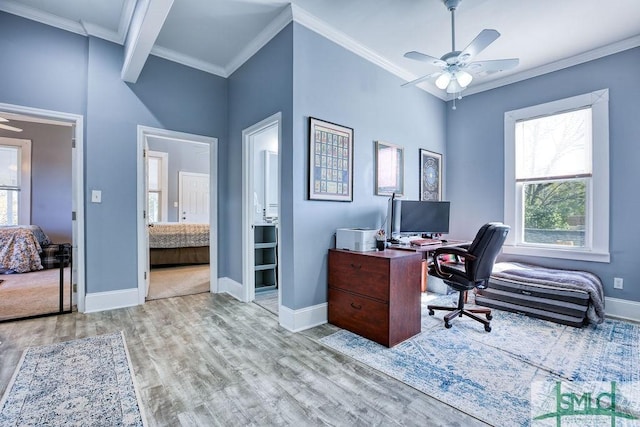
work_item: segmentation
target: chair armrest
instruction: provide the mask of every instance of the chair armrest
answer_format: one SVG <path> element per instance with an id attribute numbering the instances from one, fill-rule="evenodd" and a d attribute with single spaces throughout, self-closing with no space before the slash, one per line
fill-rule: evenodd
<path id="1" fill-rule="evenodd" d="M 462 256 L 465 260 L 469 260 L 471 261 L 477 259 L 477 257 L 473 255 L 468 253 L 466 249 L 461 246 L 454 246 L 450 247 L 442 247 L 435 250 L 433 256 L 433 266 L 435 270 L 437 276 L 444 277 L 451 277 L 452 275 L 448 273 L 443 272 L 441 266 L 441 261 L 440 256 L 445 255 L 453 255 L 458 259 Z"/>
<path id="2" fill-rule="evenodd" d="M 460 257 L 464 257 L 474 261 L 477 257 L 473 255 L 468 253 L 468 252 L 464 247 L 460 246 L 452 246 L 450 247 L 441 247 L 436 249 L 433 256 L 434 260 L 441 255 L 452 255 Z"/>

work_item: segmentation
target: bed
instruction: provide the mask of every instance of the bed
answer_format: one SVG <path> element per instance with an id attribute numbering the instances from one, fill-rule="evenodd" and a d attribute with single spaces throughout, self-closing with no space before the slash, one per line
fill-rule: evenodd
<path id="1" fill-rule="evenodd" d="M 42 270 L 41 254 L 43 251 L 43 247 L 51 245 L 51 241 L 38 225 L 17 225 L 15 226 L 0 226 L 0 270 L 4 273 L 25 273 L 31 271 Z"/>
<path id="2" fill-rule="evenodd" d="M 590 272 L 553 269 L 529 264 L 502 262 L 495 264 L 487 289 L 479 290 L 476 296 L 476 304 L 519 313 L 571 326 L 580 327 L 588 323 L 599 324 L 604 320 L 604 295 L 602 283 L 598 277 Z"/>
<path id="3" fill-rule="evenodd" d="M 150 266 L 197 264 L 209 264 L 209 224 L 171 223 L 154 223 L 149 225 Z"/>

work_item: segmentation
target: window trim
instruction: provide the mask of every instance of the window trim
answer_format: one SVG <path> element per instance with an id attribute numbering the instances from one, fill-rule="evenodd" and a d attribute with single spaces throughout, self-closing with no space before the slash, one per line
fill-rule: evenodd
<path id="1" fill-rule="evenodd" d="M 31 140 L 5 137 L 0 137 L 0 145 L 18 147 L 19 165 L 20 165 L 19 182 L 17 187 L 19 191 L 18 202 L 18 225 L 27 225 L 31 223 Z"/>
<path id="2" fill-rule="evenodd" d="M 589 93 L 516 110 L 505 112 L 504 127 L 505 152 L 504 163 L 504 222 L 512 227 L 503 247 L 503 252 L 507 254 L 545 257 L 610 263 L 609 242 L 609 116 L 609 97 L 608 88 Z M 522 214 L 522 196 L 515 178 L 515 125 L 517 121 L 556 114 L 565 111 L 586 107 L 592 107 L 592 168 L 591 191 L 587 193 L 587 218 L 585 248 L 567 248 L 545 247 L 523 243 L 522 238 L 523 233 Z"/>
<path id="3" fill-rule="evenodd" d="M 160 197 L 160 217 L 158 222 L 168 222 L 168 200 L 169 196 L 168 187 L 168 161 L 169 153 L 157 151 L 149 150 L 147 152 L 148 158 L 154 157 L 156 158 L 160 158 L 160 188 L 158 192 Z M 147 192 L 150 192 L 147 184 Z M 148 195 L 147 197 L 147 208 L 148 206 Z"/>

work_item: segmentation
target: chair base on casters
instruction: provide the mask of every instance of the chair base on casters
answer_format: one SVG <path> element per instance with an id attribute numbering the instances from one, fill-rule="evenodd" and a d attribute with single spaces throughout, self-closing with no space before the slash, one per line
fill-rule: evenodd
<path id="1" fill-rule="evenodd" d="M 492 319 L 491 310 L 492 309 L 479 307 L 471 309 L 464 309 L 465 291 L 460 291 L 459 296 L 458 305 L 457 307 L 443 306 L 428 305 L 428 314 L 432 316 L 434 315 L 434 310 L 442 310 L 451 312 L 444 317 L 445 327 L 447 328 L 451 328 L 451 320 L 457 317 L 461 317 L 465 315 L 483 324 L 486 332 L 491 332 L 490 320 Z M 484 314 L 486 318 L 485 320 L 476 314 Z"/>

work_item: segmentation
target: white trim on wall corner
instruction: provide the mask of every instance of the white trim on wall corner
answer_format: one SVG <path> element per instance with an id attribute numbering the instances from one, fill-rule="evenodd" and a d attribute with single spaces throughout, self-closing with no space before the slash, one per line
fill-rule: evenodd
<path id="1" fill-rule="evenodd" d="M 243 302 L 244 288 L 242 284 L 228 277 L 223 277 L 218 279 L 218 293 L 227 293 L 238 300 Z"/>
<path id="2" fill-rule="evenodd" d="M 328 303 L 320 304 L 295 310 L 289 308 L 282 305 L 279 306 L 279 322 L 282 327 L 292 332 L 299 332 L 328 322 Z"/>
<path id="3" fill-rule="evenodd" d="M 640 322 L 640 302 L 615 298 L 609 297 L 605 297 L 605 314 L 608 316 L 631 321 Z"/>
<path id="4" fill-rule="evenodd" d="M 138 289 L 134 288 L 121 290 L 92 293 L 87 293 L 85 300 L 85 313 L 89 313 L 115 309 L 134 306 L 138 305 Z"/>

